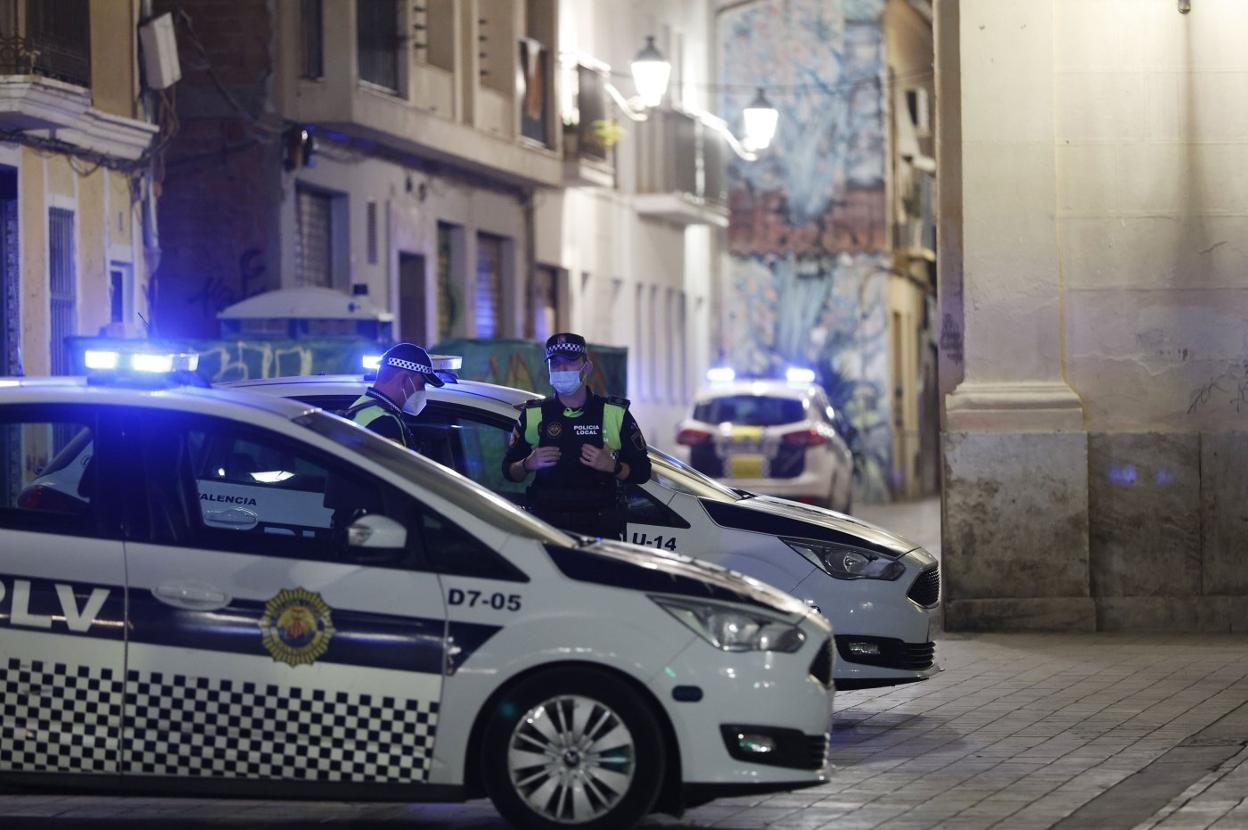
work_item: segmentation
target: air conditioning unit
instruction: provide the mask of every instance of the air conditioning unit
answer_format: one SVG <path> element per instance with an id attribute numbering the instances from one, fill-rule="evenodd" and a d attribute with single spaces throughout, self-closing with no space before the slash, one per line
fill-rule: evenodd
<path id="1" fill-rule="evenodd" d="M 166 89 L 182 78 L 172 15 L 167 13 L 148 21 L 141 26 L 139 32 L 143 58 L 146 85 L 151 89 L 156 90 Z"/>

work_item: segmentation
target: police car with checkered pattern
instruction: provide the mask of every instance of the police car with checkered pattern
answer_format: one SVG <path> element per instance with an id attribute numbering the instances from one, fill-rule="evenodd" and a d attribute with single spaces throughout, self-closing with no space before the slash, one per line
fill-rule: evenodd
<path id="1" fill-rule="evenodd" d="M 940 596 L 940 575 L 937 560 L 921 547 L 876 526 L 824 508 L 728 488 L 652 447 L 648 453 L 653 471 L 650 481 L 625 487 L 627 539 L 637 544 L 697 557 L 749 575 L 787 591 L 820 609 L 836 630 L 836 685 L 842 689 L 881 686 L 924 680 L 938 671 L 933 637 Z M 435 355 L 433 362 L 447 384 L 427 390 L 427 406 L 407 427 L 423 455 L 451 467 L 517 504 L 525 504 L 525 485 L 504 479 L 499 468 L 519 410 L 539 397 L 532 392 L 456 378 L 460 358 Z M 369 387 L 365 374 L 350 376 L 314 376 L 242 381 L 227 386 L 292 398 L 333 410 L 346 407 Z M 366 369 L 375 368 L 375 358 L 366 358 Z"/>
<path id="2" fill-rule="evenodd" d="M 673 812 L 724 795 L 785 790 L 824 781 L 833 655 L 828 624 L 798 601 L 755 580 L 677 554 L 568 536 L 466 478 L 319 408 L 271 396 L 170 384 L 162 378 L 182 359 L 101 352 L 85 355 L 98 377 L 0 380 L 0 785 L 252 796 L 445 801 L 488 795 L 506 818 L 522 828 L 629 827 L 651 811 Z"/>

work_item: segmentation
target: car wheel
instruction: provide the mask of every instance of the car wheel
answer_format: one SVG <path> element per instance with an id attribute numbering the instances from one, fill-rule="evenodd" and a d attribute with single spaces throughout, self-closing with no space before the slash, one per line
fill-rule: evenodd
<path id="1" fill-rule="evenodd" d="M 575 827 L 590 830 L 622 830 L 638 823 L 653 807 L 664 779 L 665 755 L 662 733 L 649 703 L 629 686 L 601 670 L 568 668 L 544 672 L 519 683 L 498 701 L 484 731 L 482 769 L 486 791 L 497 809 L 513 826 L 534 830 Z"/>

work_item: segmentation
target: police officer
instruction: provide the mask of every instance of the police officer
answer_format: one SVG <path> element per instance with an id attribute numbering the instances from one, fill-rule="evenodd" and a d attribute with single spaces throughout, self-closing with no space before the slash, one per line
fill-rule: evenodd
<path id="1" fill-rule="evenodd" d="M 545 346 L 550 382 L 557 395 L 526 405 L 515 426 L 502 465 L 503 475 L 511 481 L 522 482 L 533 472 L 534 480 L 527 490 L 530 510 L 553 525 L 578 533 L 609 538 L 623 538 L 626 520 L 620 483 L 639 483 L 649 480 L 651 471 L 645 440 L 634 418 L 627 411 L 629 401 L 621 398 L 605 398 L 590 392 L 585 383 L 592 368 L 583 336 L 563 332 L 550 337 Z"/>
<path id="2" fill-rule="evenodd" d="M 403 341 L 393 346 L 382 355 L 374 384 L 344 412 L 343 416 L 385 437 L 410 449 L 415 449 L 415 443 L 406 426 L 404 415 L 415 417 L 425 407 L 427 383 L 440 388 L 445 384 L 435 373 L 430 359 L 425 349 Z"/>

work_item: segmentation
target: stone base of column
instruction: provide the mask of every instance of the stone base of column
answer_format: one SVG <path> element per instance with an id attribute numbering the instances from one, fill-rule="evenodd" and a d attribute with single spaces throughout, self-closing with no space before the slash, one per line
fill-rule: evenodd
<path id="1" fill-rule="evenodd" d="M 1097 609 L 1092 598 L 1076 597 L 1019 597 L 1011 598 L 949 600 L 944 605 L 944 620 L 946 631 L 1035 631 L 1090 632 L 1097 630 Z"/>
<path id="2" fill-rule="evenodd" d="M 1042 630 L 1091 631 L 1096 629 L 1096 608 L 1091 598 L 1089 560 L 1088 437 L 1083 431 L 1082 406 L 1072 389 L 1061 383 L 963 384 L 948 398 L 948 431 L 944 436 L 944 479 L 942 551 L 945 592 L 945 625 L 948 630 Z"/>

